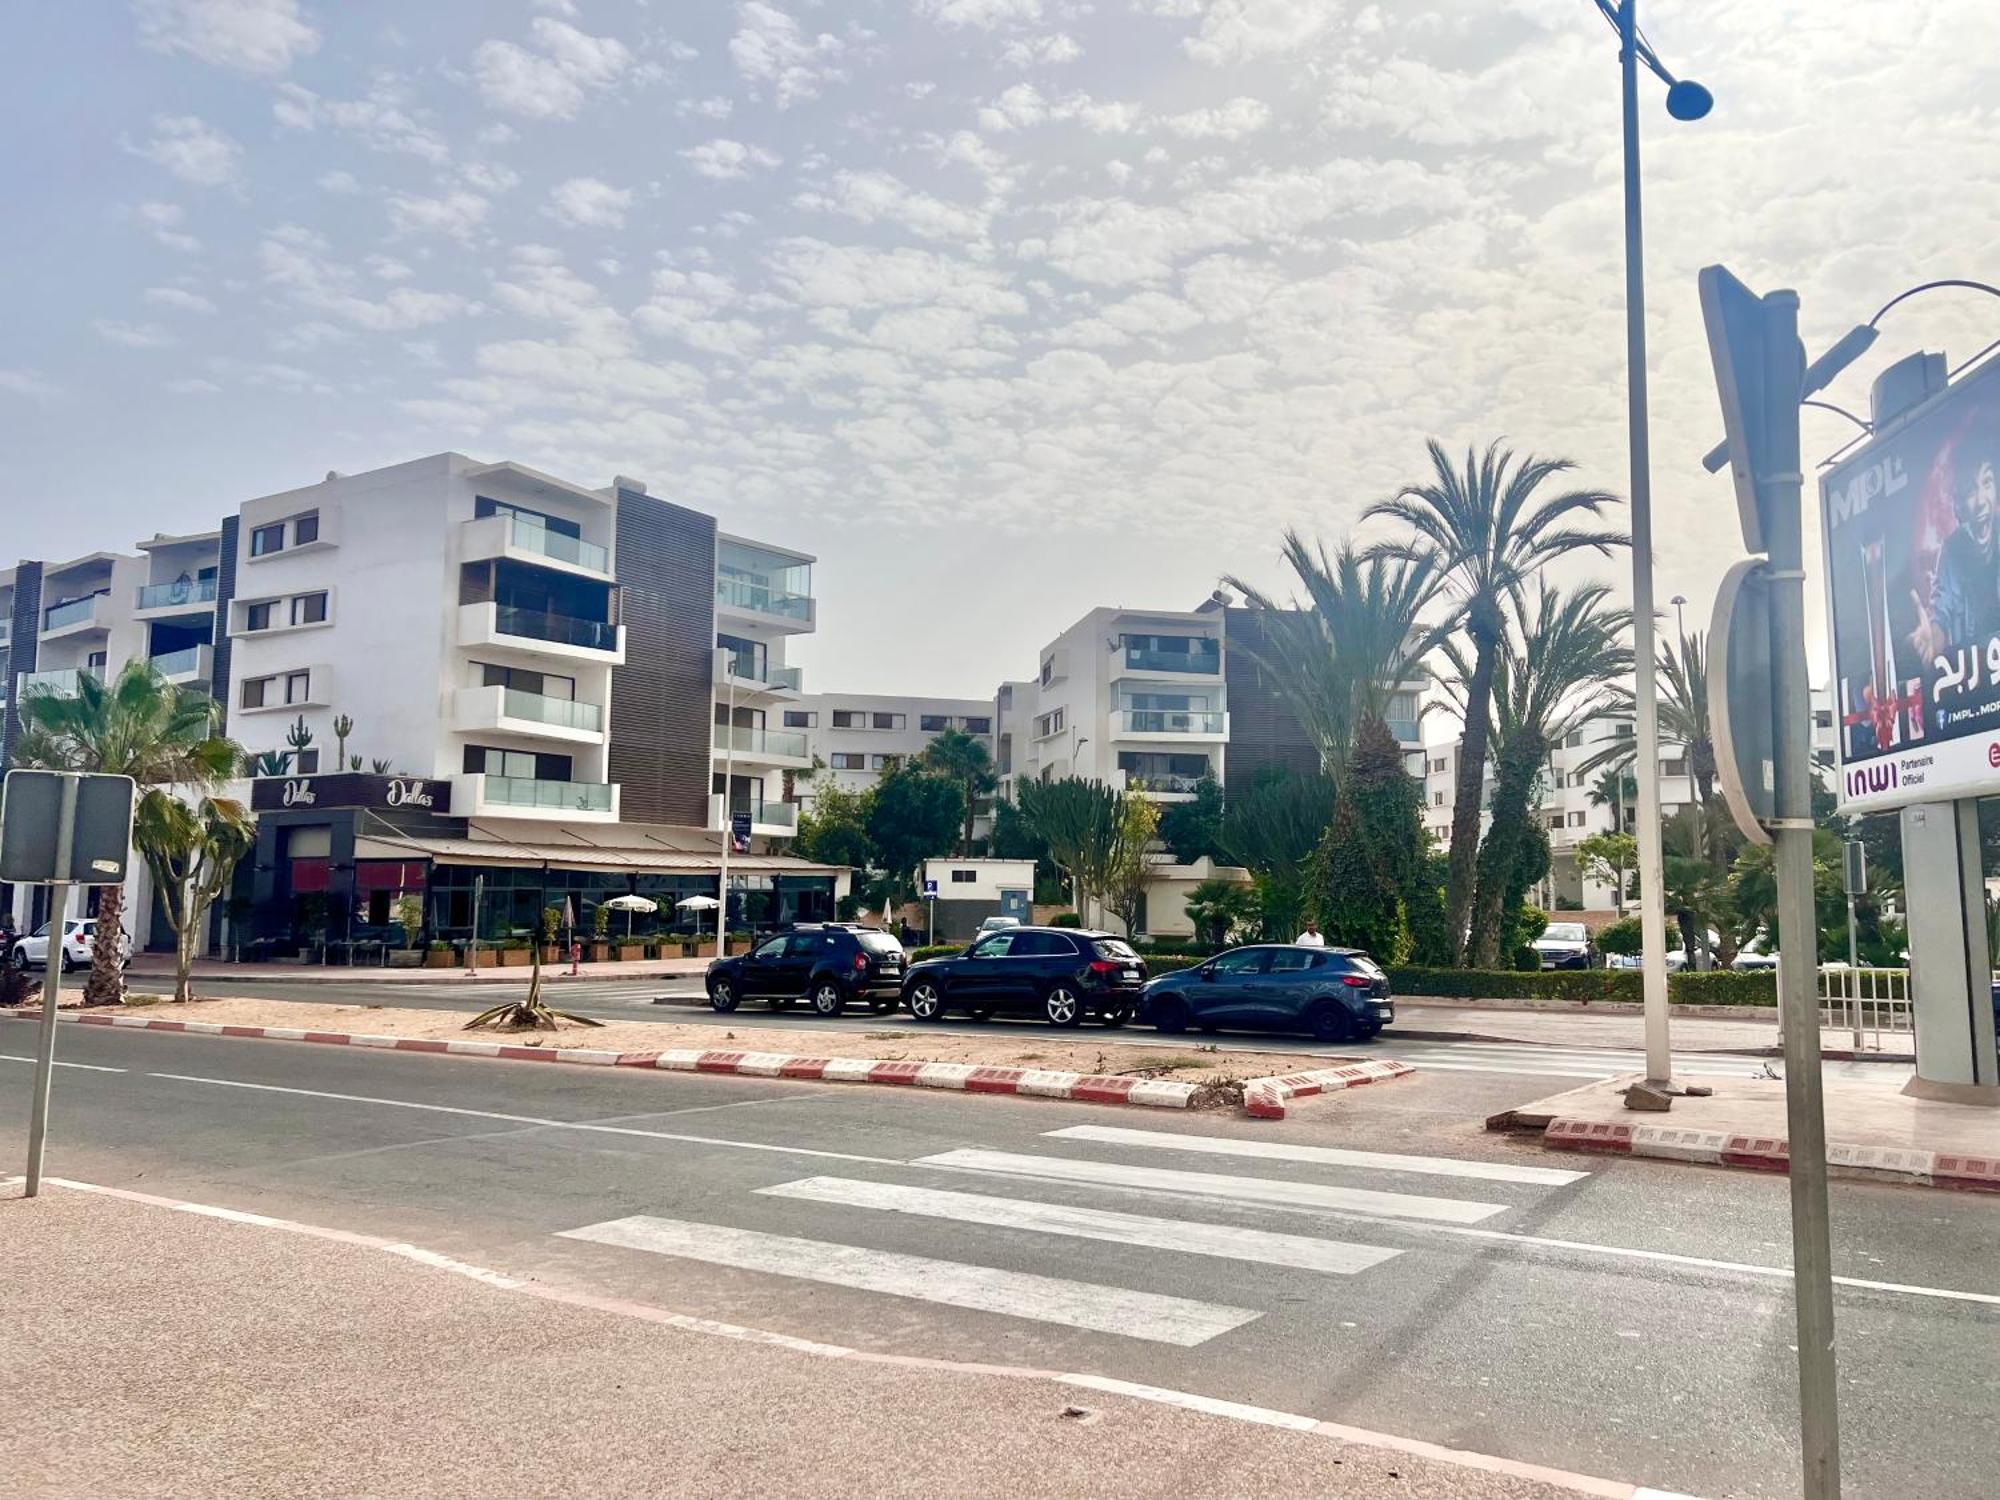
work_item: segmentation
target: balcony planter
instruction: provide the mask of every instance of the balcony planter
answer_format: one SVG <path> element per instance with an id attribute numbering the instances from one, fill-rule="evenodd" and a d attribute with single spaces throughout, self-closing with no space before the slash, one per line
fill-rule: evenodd
<path id="1" fill-rule="evenodd" d="M 635 962 L 643 960 L 648 956 L 645 945 L 637 943 L 620 943 L 617 947 L 617 957 L 620 962 Z"/>
<path id="2" fill-rule="evenodd" d="M 449 968 L 459 961 L 458 955 L 450 945 L 434 944 L 423 954 L 423 968 Z"/>

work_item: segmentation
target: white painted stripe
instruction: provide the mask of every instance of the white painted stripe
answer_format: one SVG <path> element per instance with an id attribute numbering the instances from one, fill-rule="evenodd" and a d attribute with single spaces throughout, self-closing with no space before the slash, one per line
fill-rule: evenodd
<path id="1" fill-rule="evenodd" d="M 997 1269 L 715 1225 L 639 1215 L 562 1232 L 561 1236 L 697 1261 L 1185 1347 L 1195 1347 L 1261 1316 L 1257 1311 Z"/>
<path id="2" fill-rule="evenodd" d="M 425 1265 L 448 1271 L 502 1289 L 515 1289 L 523 1285 L 520 1281 L 485 1268 L 456 1260 L 441 1253 L 406 1243 L 378 1244 L 379 1249 Z"/>
<path id="3" fill-rule="evenodd" d="M 963 1149 L 921 1158 L 915 1164 L 1030 1177 L 1104 1187 L 1129 1187 L 1290 1207 L 1346 1210 L 1376 1216 L 1471 1224 L 1503 1211 L 1506 1205 L 1329 1186 L 1276 1179 L 1132 1166 L 1103 1162 L 972 1149 Z"/>
<path id="4" fill-rule="evenodd" d="M 1316 1419 L 1296 1414 L 1092 1374 L 1063 1374 L 1056 1377 L 1058 1383 L 1177 1407 L 1235 1420 L 1309 1432 L 1320 1425 Z"/>
<path id="5" fill-rule="evenodd" d="M 63 1061 L 58 1060 L 53 1064 L 57 1067 L 108 1073 L 121 1073 L 128 1071 L 123 1068 Z M 0 1061 L 11 1061 L 33 1065 L 38 1060 L 34 1057 L 0 1054 Z"/>
<path id="6" fill-rule="evenodd" d="M 1073 1140 L 1239 1157 L 1259 1158 L 1502 1182 L 1563 1186 L 1585 1179 L 1588 1172 L 1497 1162 L 1378 1153 L 1256 1140 L 1086 1125 L 1045 1132 L 1047 1138 Z"/>
<path id="7" fill-rule="evenodd" d="M 926 1189 L 876 1181 L 818 1177 L 756 1190 L 759 1194 L 979 1224 L 1344 1275 L 1356 1274 L 1397 1256 L 1399 1250 L 1243 1228 L 951 1191 Z"/>

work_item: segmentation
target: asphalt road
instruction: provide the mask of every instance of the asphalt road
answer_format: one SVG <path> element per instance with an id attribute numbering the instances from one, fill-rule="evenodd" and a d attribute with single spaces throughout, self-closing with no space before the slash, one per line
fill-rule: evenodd
<path id="1" fill-rule="evenodd" d="M 54 1174 L 398 1237 L 478 1264 L 798 1336 L 894 1352 L 1102 1373 L 1699 1495 L 1796 1493 L 1786 1185 L 1781 1178 L 1647 1161 L 1564 1157 L 1479 1131 L 1475 1121 L 1538 1086 L 1511 1073 L 1437 1072 L 1319 1102 L 1282 1128 L 1232 1118 L 741 1079 L 513 1065 L 295 1044 L 64 1028 L 50 1169 Z M 1994 1492 L 1993 1396 L 2000 1373 L 2000 1200 L 1931 1190 L 1842 1183 L 1835 1185 L 1835 1271 L 1862 1283 L 1837 1289 L 1849 1493 L 1971 1497 Z M 0 1140 L 24 1136 L 31 1027 L 1 1031 Z"/>

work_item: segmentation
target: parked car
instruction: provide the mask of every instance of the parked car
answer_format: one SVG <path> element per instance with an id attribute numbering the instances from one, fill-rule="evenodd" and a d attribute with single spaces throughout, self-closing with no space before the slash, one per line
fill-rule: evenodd
<path id="1" fill-rule="evenodd" d="M 1731 968 L 1738 972 L 1752 972 L 1774 970 L 1777 966 L 1777 956 L 1764 936 L 1758 935 L 1745 944 L 1731 964 Z"/>
<path id="2" fill-rule="evenodd" d="M 1594 953 L 1587 926 L 1580 922 L 1559 921 L 1547 923 L 1542 935 L 1531 944 L 1539 957 L 1541 969 L 1583 969 L 1591 967 Z"/>
<path id="3" fill-rule="evenodd" d="M 893 934 L 858 924 L 802 924 L 756 945 L 750 952 L 710 962 L 704 980 L 713 1010 L 732 1013 L 744 999 L 763 998 L 777 1011 L 803 998 L 817 1015 L 838 1016 L 850 1002 L 865 1000 L 877 1015 L 895 1011 L 906 964 L 904 947 Z"/>
<path id="4" fill-rule="evenodd" d="M 1017 917 L 998 915 L 992 915 L 983 920 L 978 930 L 980 935 L 993 931 L 1011 929 L 1023 925 Z"/>
<path id="5" fill-rule="evenodd" d="M 1365 951 L 1343 948 L 1317 948 L 1288 945 L 1254 945 L 1229 950 L 1196 967 L 1165 975 L 1149 982 L 1139 1002 L 1138 1018 L 1168 1033 L 1180 1033 L 1192 1025 L 1207 1033 L 1221 1029 L 1304 1030 L 1320 1041 L 1367 1041 L 1395 1019 L 1388 977 Z"/>
<path id="6" fill-rule="evenodd" d="M 66 921 L 64 937 L 61 946 L 61 968 L 64 973 L 93 963 L 96 918 L 71 918 Z M 49 924 L 45 922 L 31 934 L 15 940 L 10 957 L 14 968 L 46 967 L 49 943 Z M 120 930 L 120 967 L 130 966 L 132 948 L 130 934 Z"/>
<path id="7" fill-rule="evenodd" d="M 1618 954 L 1608 956 L 1606 964 L 1607 968 L 1621 970 L 1642 970 L 1643 966 L 1643 954 Z M 1665 953 L 1665 966 L 1668 973 L 1675 973 L 1687 968 L 1687 955 L 1683 948 L 1674 948 Z"/>
<path id="8" fill-rule="evenodd" d="M 917 1020 L 939 1020 L 955 1009 L 983 1020 L 995 1014 L 1038 1015 L 1057 1027 L 1075 1027 L 1089 1014 L 1106 1026 L 1120 1026 L 1130 1019 L 1146 978 L 1146 964 L 1124 939 L 1108 932 L 1074 928 L 1046 928 L 1021 925 L 984 934 L 960 954 L 923 961 L 911 967 L 902 987 L 903 1002 Z"/>

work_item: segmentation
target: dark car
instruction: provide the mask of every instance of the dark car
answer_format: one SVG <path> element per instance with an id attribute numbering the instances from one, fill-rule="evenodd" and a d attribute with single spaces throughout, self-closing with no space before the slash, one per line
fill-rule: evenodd
<path id="1" fill-rule="evenodd" d="M 1179 1033 L 1194 1025 L 1205 1032 L 1223 1029 L 1305 1030 L 1320 1041 L 1366 1041 L 1395 1019 L 1387 977 L 1367 954 L 1358 950 L 1286 945 L 1259 945 L 1231 949 L 1197 966 L 1151 980 L 1139 1002 L 1138 1018 L 1164 1032 Z"/>
<path id="2" fill-rule="evenodd" d="M 1131 1016 L 1145 980 L 1146 964 L 1123 939 L 1110 933 L 1085 929 L 1020 926 L 984 934 L 960 954 L 920 962 L 911 968 L 903 984 L 903 1002 L 918 1020 L 938 1020 L 954 1009 L 983 1020 L 994 1014 L 1038 1015 L 1057 1027 L 1075 1027 L 1089 1014 L 1107 1026 L 1122 1026 Z"/>
<path id="3" fill-rule="evenodd" d="M 777 1011 L 798 998 L 807 999 L 816 1015 L 838 1016 L 850 1001 L 865 1000 L 878 1015 L 895 1011 L 905 970 L 905 951 L 896 936 L 871 927 L 833 923 L 798 925 L 786 933 L 757 943 L 750 952 L 711 962 L 705 975 L 711 1005 L 717 1012 L 733 1012 L 745 998 L 763 998 Z"/>

